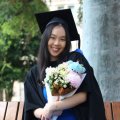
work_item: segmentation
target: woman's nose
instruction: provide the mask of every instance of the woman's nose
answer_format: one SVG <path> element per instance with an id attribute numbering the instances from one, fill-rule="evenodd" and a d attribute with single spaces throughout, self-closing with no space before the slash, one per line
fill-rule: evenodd
<path id="1" fill-rule="evenodd" d="M 57 38 L 54 42 L 55 45 L 58 45 L 59 44 L 59 40 Z"/>

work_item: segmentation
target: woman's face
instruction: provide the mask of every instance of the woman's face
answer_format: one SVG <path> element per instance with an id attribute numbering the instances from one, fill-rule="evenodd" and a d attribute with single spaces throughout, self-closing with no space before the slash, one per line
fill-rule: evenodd
<path id="1" fill-rule="evenodd" d="M 55 26 L 52 31 L 51 35 L 48 41 L 48 50 L 50 54 L 50 57 L 51 61 L 54 61 L 58 59 L 58 57 L 63 51 L 66 45 L 66 36 L 64 28 L 60 25 L 56 26 Z"/>

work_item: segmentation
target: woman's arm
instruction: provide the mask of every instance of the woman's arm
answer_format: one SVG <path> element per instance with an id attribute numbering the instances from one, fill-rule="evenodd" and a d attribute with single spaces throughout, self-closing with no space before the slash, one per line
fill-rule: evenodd
<path id="1" fill-rule="evenodd" d="M 72 108 L 86 101 L 87 97 L 87 93 L 85 92 L 82 92 L 78 93 L 70 97 L 63 100 L 58 101 L 51 103 L 47 103 L 45 107 L 46 108 L 50 110 L 50 111 L 63 110 L 67 109 Z"/>

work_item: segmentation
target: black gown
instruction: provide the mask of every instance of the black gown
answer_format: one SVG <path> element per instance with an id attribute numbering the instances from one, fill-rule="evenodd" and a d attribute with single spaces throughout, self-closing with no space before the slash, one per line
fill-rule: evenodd
<path id="1" fill-rule="evenodd" d="M 64 61 L 71 60 L 75 61 L 79 61 L 79 63 L 83 64 L 86 69 L 86 77 L 85 77 L 83 82 L 79 88 L 76 92 L 76 93 L 82 91 L 88 92 L 87 93 L 87 101 L 83 103 L 76 106 L 77 107 L 72 108 L 72 110 L 76 118 L 76 120 L 106 120 L 105 115 L 104 105 L 100 89 L 96 80 L 94 76 L 93 70 L 91 66 L 90 66 L 88 62 L 83 55 L 77 52 L 72 52 L 67 55 L 66 55 L 65 59 L 62 60 Z M 33 113 L 33 109 L 34 110 L 41 107 L 42 108 L 45 106 L 46 102 L 42 91 L 43 87 L 42 85 L 38 83 L 39 78 L 38 67 L 36 64 L 35 66 L 31 68 L 31 69 L 28 73 L 26 77 L 26 79 L 24 83 L 24 88 L 25 96 L 24 109 L 23 120 L 38 120 L 34 117 Z"/>

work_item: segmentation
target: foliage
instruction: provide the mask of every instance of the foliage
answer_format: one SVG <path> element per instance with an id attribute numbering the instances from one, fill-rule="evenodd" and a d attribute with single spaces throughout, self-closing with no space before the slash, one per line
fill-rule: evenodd
<path id="1" fill-rule="evenodd" d="M 10 92 L 7 94 L 11 94 L 11 92 L 10 88 L 12 87 L 14 80 L 19 80 L 23 81 L 26 73 L 29 68 L 34 64 L 35 64 L 37 58 L 36 58 L 40 40 L 40 34 L 39 30 L 34 14 L 39 12 L 48 11 L 48 9 L 44 2 L 41 1 L 43 0 L 1 0 L 0 3 L 0 32 L 1 30 L 0 35 L 0 89 L 6 88 L 5 89 Z"/>

